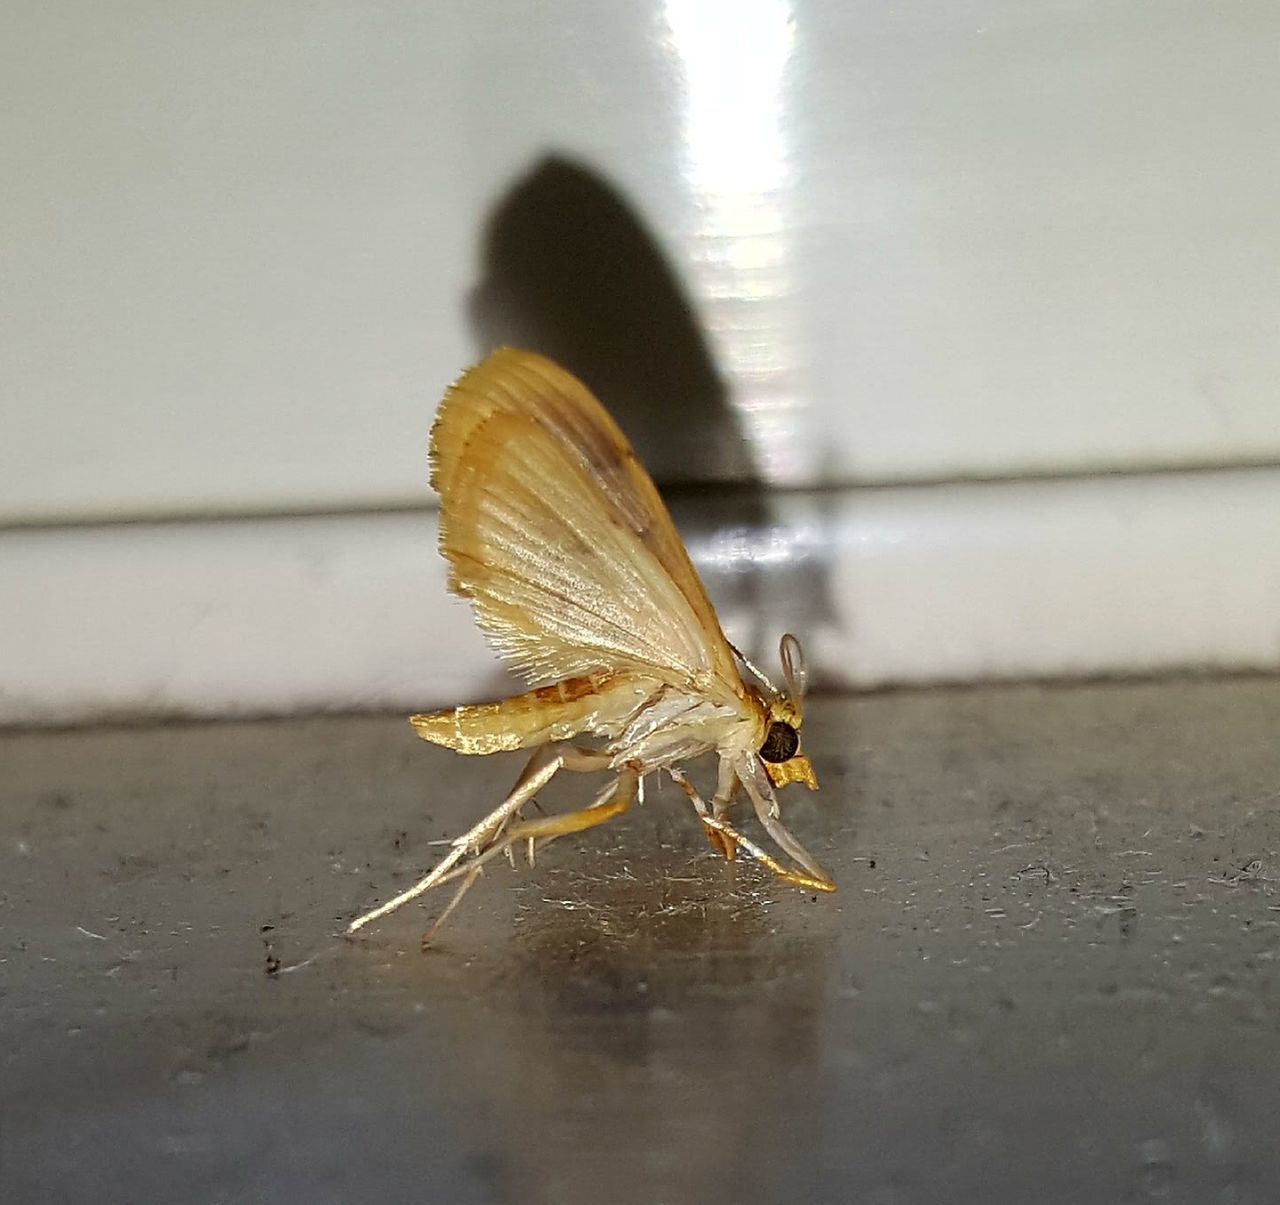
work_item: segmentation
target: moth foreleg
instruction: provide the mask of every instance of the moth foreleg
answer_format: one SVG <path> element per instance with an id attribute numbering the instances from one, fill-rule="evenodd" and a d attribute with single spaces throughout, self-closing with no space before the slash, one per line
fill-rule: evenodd
<path id="1" fill-rule="evenodd" d="M 836 889 L 829 875 L 780 821 L 780 810 L 770 783 L 758 763 L 753 761 L 737 765 L 737 774 L 753 804 L 758 819 L 772 840 L 807 872 L 808 877 L 822 890 L 832 891 Z"/>
<path id="2" fill-rule="evenodd" d="M 745 850 L 784 881 L 807 890 L 834 892 L 837 888 L 825 871 L 816 875 L 784 866 L 760 847 L 735 828 L 727 821 L 706 815 L 702 821 L 709 829 L 713 829 Z"/>

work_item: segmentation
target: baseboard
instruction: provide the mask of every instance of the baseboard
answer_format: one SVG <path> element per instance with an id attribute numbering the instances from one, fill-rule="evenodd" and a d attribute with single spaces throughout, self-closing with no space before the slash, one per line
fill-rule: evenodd
<path id="1" fill-rule="evenodd" d="M 1240 470 L 787 494 L 734 493 L 682 500 L 675 513 L 732 638 L 771 666 L 773 645 L 784 629 L 802 635 L 821 684 L 843 688 L 934 682 L 1155 673 L 1191 669 L 1280 670 L 1280 470 Z M 0 724 L 40 724 L 173 716 L 216 716 L 382 708 L 409 709 L 499 693 L 511 686 L 471 624 L 467 606 L 446 596 L 432 513 L 424 512 L 18 529 L 0 532 Z"/>

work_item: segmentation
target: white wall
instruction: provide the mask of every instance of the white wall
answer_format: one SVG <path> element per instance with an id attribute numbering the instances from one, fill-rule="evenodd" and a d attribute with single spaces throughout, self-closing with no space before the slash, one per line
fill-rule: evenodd
<path id="1" fill-rule="evenodd" d="M 431 411 L 443 385 L 495 341 L 531 342 L 559 356 L 600 389 L 661 479 L 841 489 L 797 503 L 753 491 L 681 510 L 731 622 L 760 636 L 786 625 L 810 629 L 831 681 L 871 682 L 1280 664 L 1280 557 L 1272 514 L 1280 452 L 1280 155 L 1274 147 L 1280 8 L 1051 0 L 884 4 L 765 0 L 477 5 L 33 4 L 7 14 L 0 55 L 0 393 L 0 720 L 81 716 L 97 708 L 174 712 L 425 702 L 494 685 L 486 654 L 441 592 L 427 521 L 374 512 L 430 506 L 423 455 Z M 340 589 L 313 565 L 342 564 Z"/>

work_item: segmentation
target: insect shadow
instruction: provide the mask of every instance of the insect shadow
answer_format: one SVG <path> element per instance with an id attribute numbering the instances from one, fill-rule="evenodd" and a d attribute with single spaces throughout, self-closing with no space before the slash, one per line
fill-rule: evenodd
<path id="1" fill-rule="evenodd" d="M 471 323 L 482 355 L 507 344 L 544 353 L 584 381 L 616 418 L 664 495 L 730 637 L 759 663 L 772 667 L 783 629 L 811 638 L 836 625 L 827 570 L 836 526 L 826 497 L 815 498 L 798 529 L 771 499 L 754 450 L 679 275 L 656 237 L 622 193 L 588 165 L 551 153 L 514 181 L 489 214 L 481 240 L 482 275 L 469 300 Z M 785 567 L 778 572 L 778 547 L 788 549 Z"/>

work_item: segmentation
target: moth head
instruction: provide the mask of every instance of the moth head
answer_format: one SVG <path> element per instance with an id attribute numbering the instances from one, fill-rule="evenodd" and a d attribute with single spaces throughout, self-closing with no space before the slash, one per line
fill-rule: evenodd
<path id="1" fill-rule="evenodd" d="M 767 704 L 767 722 L 759 754 L 774 788 L 780 788 L 794 782 L 804 782 L 811 790 L 818 787 L 816 775 L 808 758 L 800 752 L 800 732 L 803 722 L 803 703 L 807 680 L 802 651 L 798 640 L 790 633 L 781 638 L 780 655 L 786 690 L 774 694 Z"/>

